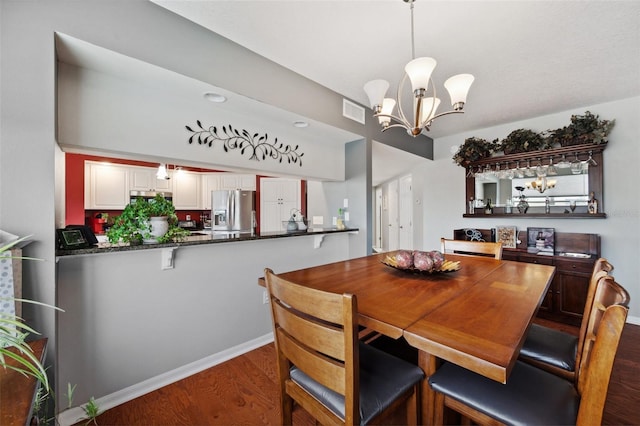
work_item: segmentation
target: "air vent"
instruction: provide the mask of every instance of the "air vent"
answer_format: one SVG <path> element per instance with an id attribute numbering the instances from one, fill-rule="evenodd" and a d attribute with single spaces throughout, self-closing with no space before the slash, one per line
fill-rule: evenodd
<path id="1" fill-rule="evenodd" d="M 362 124 L 365 124 L 365 109 L 362 107 L 346 99 L 343 99 L 343 116 L 350 119 Z"/>

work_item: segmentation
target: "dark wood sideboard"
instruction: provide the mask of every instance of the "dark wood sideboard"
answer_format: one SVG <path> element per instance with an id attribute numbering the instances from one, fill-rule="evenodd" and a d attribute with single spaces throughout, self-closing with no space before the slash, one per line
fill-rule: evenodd
<path id="1" fill-rule="evenodd" d="M 527 230 L 520 230 L 518 234 L 517 248 L 503 248 L 503 259 L 524 262 L 556 266 L 556 273 L 538 313 L 538 317 L 580 327 L 590 279 L 595 261 L 601 256 L 600 249 L 600 236 L 595 234 L 555 232 L 555 251 L 553 256 L 531 253 L 527 252 Z M 486 241 L 495 241 L 494 232 L 490 229 L 478 229 Z M 465 229 L 456 229 L 452 238 L 462 240 L 467 239 Z M 566 256 L 564 253 L 581 253 L 591 255 L 587 258 Z"/>

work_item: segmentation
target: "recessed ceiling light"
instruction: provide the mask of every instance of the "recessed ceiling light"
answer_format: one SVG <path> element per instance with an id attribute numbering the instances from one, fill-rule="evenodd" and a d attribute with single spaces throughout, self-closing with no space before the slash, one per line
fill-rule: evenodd
<path id="1" fill-rule="evenodd" d="M 211 92 L 208 92 L 203 95 L 207 100 L 217 103 L 222 103 L 226 101 L 227 99 L 226 97 L 220 94 Z"/>
<path id="2" fill-rule="evenodd" d="M 293 121 L 293 126 L 299 128 L 305 128 L 309 126 L 309 123 L 304 121 L 295 121 L 294 123 Z"/>

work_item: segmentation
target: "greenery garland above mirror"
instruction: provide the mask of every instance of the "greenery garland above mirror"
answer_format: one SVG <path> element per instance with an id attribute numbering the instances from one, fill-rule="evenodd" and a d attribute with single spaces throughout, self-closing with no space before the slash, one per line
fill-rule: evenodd
<path id="1" fill-rule="evenodd" d="M 604 144 L 608 142 L 607 137 L 614 125 L 615 120 L 600 120 L 598 115 L 594 115 L 590 111 L 586 111 L 584 115 L 572 115 L 570 124 L 561 128 L 539 132 L 528 129 L 517 129 L 511 132 L 508 136 L 501 140 L 496 139 L 490 142 L 484 139 L 476 137 L 467 138 L 454 155 L 453 159 L 455 163 L 463 167 L 467 167 L 471 163 L 491 156 L 496 153 L 501 152 L 508 154 L 554 149 L 558 145 L 562 147 L 583 144 Z"/>

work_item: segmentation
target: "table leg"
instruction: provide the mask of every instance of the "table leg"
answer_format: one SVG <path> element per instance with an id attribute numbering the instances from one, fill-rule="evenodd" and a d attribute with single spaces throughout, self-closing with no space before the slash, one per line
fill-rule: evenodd
<path id="1" fill-rule="evenodd" d="M 421 415 L 422 423 L 426 425 L 434 425 L 435 401 L 435 394 L 429 385 L 427 380 L 431 375 L 435 373 L 437 366 L 437 358 L 429 353 L 419 349 L 418 365 L 424 372 L 426 376 L 425 380 L 423 380 L 421 387 Z"/>

